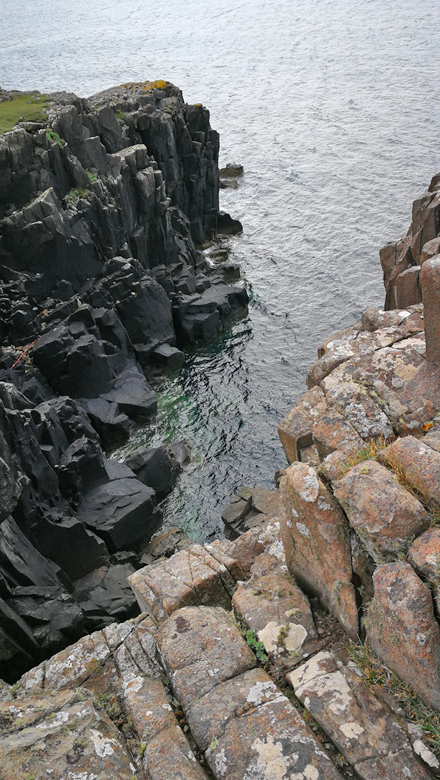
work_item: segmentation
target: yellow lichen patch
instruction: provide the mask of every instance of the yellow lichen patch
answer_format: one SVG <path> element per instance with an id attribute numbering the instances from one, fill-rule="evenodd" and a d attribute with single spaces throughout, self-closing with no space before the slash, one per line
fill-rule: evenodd
<path id="1" fill-rule="evenodd" d="M 156 80 L 154 81 L 134 82 L 130 82 L 123 85 L 124 88 L 132 90 L 140 89 L 145 92 L 151 91 L 155 89 L 164 90 L 168 87 L 172 87 L 171 83 L 164 80 Z"/>

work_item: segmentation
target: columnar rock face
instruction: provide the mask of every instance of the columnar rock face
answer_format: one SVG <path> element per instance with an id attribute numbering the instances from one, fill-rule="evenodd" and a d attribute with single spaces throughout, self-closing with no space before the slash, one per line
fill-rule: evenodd
<path id="1" fill-rule="evenodd" d="M 440 710 L 440 628 L 434 616 L 431 594 L 428 586 L 422 582 L 408 563 L 398 562 L 380 567 L 374 574 L 375 596 L 368 613 L 368 638 L 373 649 L 382 660 L 396 670 L 401 678 L 417 690 L 428 705 Z"/>
<path id="2" fill-rule="evenodd" d="M 426 360 L 423 309 L 419 304 L 402 311 L 383 312 L 372 310 L 364 313 L 361 323 L 328 339 L 318 353 L 318 360 L 309 372 L 309 390 L 278 426 L 289 465 L 280 482 L 282 533 L 288 569 L 299 585 L 310 594 L 317 594 L 349 634 L 367 638 L 380 659 L 411 685 L 428 704 L 438 709 L 438 642 L 439 542 L 437 525 L 440 502 L 439 420 L 440 410 L 440 367 Z M 322 672 L 311 663 L 309 672 L 317 678 L 311 686 L 306 670 L 290 675 L 294 685 L 313 709 L 311 692 L 320 690 L 315 712 L 324 719 L 322 697 L 334 689 L 330 676 L 334 672 L 324 664 Z M 367 778 L 390 770 L 381 749 L 357 766 L 356 771 Z M 401 755 L 401 765 L 405 766 L 406 746 Z M 303 691 L 302 674 L 308 677 Z M 335 738 L 339 728 L 334 722 Z"/>
<path id="3" fill-rule="evenodd" d="M 355 591 L 351 582 L 352 572 L 348 525 L 345 517 L 331 494 L 323 484 L 312 467 L 301 463 L 294 463 L 287 470 L 280 487 L 282 502 L 282 533 L 288 569 L 303 587 L 318 595 L 326 606 L 336 614 L 349 635 L 356 639 L 358 632 L 358 620 Z"/>
<path id="4" fill-rule="evenodd" d="M 421 277 L 421 282 L 423 297 L 425 317 L 426 351 L 427 359 L 440 365 L 440 322 L 439 313 L 440 291 L 440 255 L 436 255 L 425 262 L 422 268 Z"/>
<path id="5" fill-rule="evenodd" d="M 115 617 L 131 616 L 138 606 L 126 582 L 162 519 L 157 503 L 171 490 L 179 470 L 164 449 L 131 462 L 136 470 L 106 459 L 103 451 L 127 440 L 134 424 L 156 413 L 156 397 L 148 382 L 151 375 L 181 367 L 184 347 L 212 340 L 235 318 L 246 312 L 248 296 L 244 288 L 226 283 L 232 271 L 218 264 L 213 272 L 201 249 L 221 231 L 236 232 L 241 226 L 219 210 L 218 135 L 210 126 L 206 108 L 184 104 L 181 92 L 168 82 L 126 84 L 86 100 L 67 93 L 53 95 L 48 102 L 46 123 L 23 123 L 0 137 L 0 405 L 2 497 L 0 503 L 0 630 L 1 634 L 0 669 L 5 675 L 15 675 L 50 652 Z M 159 478 L 162 467 L 168 469 L 166 478 Z"/>
<path id="6" fill-rule="evenodd" d="M 426 261 L 440 253 L 440 175 L 436 174 L 432 179 L 428 190 L 421 197 L 414 201 L 412 212 L 412 222 L 405 237 L 388 244 L 380 251 L 380 258 L 382 266 L 386 291 L 385 309 L 403 308 L 422 301 L 421 277 L 421 269 Z"/>
<path id="7" fill-rule="evenodd" d="M 194 558 L 217 563 L 226 587 L 234 594 L 235 615 L 215 604 L 218 594 L 208 579 L 198 579 L 196 599 L 187 607 L 183 591 L 170 615 L 157 613 L 156 621 L 145 615 L 121 624 L 113 624 L 82 639 L 25 674 L 13 688 L 3 684 L 0 694 L 2 778 L 13 780 L 20 776 L 42 780 L 55 771 L 63 778 L 114 776 L 139 780 L 251 780 L 341 780 L 354 772 L 364 780 L 383 778 L 430 780 L 427 766 L 438 767 L 438 762 L 400 709 L 397 719 L 367 686 L 360 668 L 350 659 L 343 644 L 335 640 L 336 622 L 323 619 L 286 575 L 279 521 L 272 519 L 248 531 L 232 543 L 226 539 L 204 547 L 192 544 L 187 551 Z M 303 652 L 292 652 L 286 681 L 277 647 L 267 642 L 267 632 L 256 627 L 266 611 L 272 618 L 289 616 L 291 629 L 310 631 L 316 638 L 303 644 Z M 133 585 L 147 584 L 149 571 L 156 569 L 156 584 L 147 606 L 164 603 L 169 592 L 166 559 L 135 574 Z M 169 564 L 183 584 L 187 575 L 180 553 L 174 553 Z M 286 651 L 292 637 L 286 629 L 281 632 Z M 288 693 L 287 682 L 291 684 L 302 705 Z"/>

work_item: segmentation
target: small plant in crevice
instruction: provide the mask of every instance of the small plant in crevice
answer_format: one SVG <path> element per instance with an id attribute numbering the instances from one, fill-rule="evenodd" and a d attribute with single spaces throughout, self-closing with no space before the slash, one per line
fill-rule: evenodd
<path id="1" fill-rule="evenodd" d="M 93 183 L 97 181 L 97 177 L 91 171 L 87 171 L 87 175 L 89 179 L 90 182 Z"/>
<path id="2" fill-rule="evenodd" d="M 269 658 L 265 651 L 264 644 L 258 640 L 256 635 L 250 628 L 246 633 L 245 639 L 248 645 L 254 652 L 257 658 L 260 662 L 264 664 L 268 662 Z"/>
<path id="3" fill-rule="evenodd" d="M 46 139 L 50 142 L 54 142 L 60 146 L 64 146 L 66 145 L 66 141 L 59 136 L 59 134 L 54 131 L 50 129 L 46 129 Z"/>
<path id="4" fill-rule="evenodd" d="M 79 189 L 74 189 L 69 192 L 65 197 L 66 202 L 68 205 L 72 204 L 77 200 L 86 196 L 89 191 L 81 188 L 77 188 Z"/>

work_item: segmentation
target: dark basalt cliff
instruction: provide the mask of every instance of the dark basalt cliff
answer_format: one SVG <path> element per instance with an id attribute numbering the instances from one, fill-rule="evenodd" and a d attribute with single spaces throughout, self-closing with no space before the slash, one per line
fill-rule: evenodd
<path id="1" fill-rule="evenodd" d="M 130 614 L 136 607 L 125 578 L 138 566 L 140 555 L 162 519 L 158 503 L 173 483 L 180 464 L 164 448 L 136 453 L 129 465 L 108 460 L 102 451 L 127 438 L 136 421 L 154 414 L 157 400 L 148 382 L 156 371 L 177 369 L 183 361 L 183 346 L 202 344 L 217 335 L 247 308 L 246 289 L 228 284 L 240 275 L 232 264 L 211 264 L 199 248 L 218 235 L 240 231 L 241 225 L 219 210 L 218 135 L 209 125 L 209 112 L 200 105 L 185 105 L 180 91 L 165 81 L 121 86 L 87 100 L 65 93 L 49 96 L 45 122 L 23 122 L 0 138 L 0 446 L 0 672 L 9 679 L 53 651 L 94 628 Z"/>

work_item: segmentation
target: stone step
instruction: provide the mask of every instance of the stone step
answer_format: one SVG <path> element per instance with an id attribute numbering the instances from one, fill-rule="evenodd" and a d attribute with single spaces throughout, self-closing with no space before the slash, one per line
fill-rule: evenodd
<path id="1" fill-rule="evenodd" d="M 194 737 L 217 780 L 247 780 L 258 777 L 282 780 L 341 780 L 342 777 L 298 712 L 265 671 L 256 667 L 256 659 L 231 619 L 223 610 L 203 607 L 187 607 L 173 613 L 160 627 L 157 634 L 158 645 L 175 695 L 181 703 Z"/>
<path id="2" fill-rule="evenodd" d="M 404 730 L 385 707 L 381 704 L 365 684 L 365 679 L 359 667 L 349 659 L 341 648 L 335 648 L 334 652 L 320 652 L 287 675 L 288 680 L 294 689 L 296 695 L 354 769 L 361 780 L 376 780 L 380 777 L 389 780 L 402 780 L 407 777 L 413 780 L 429 780 L 432 776 L 415 755 L 410 742 Z"/>
<path id="3" fill-rule="evenodd" d="M 185 606 L 196 605 L 220 606 L 228 610 L 231 606 L 231 598 L 236 589 L 236 585 L 250 576 L 251 567 L 258 556 L 267 549 L 275 555 L 284 557 L 283 546 L 281 541 L 279 521 L 271 519 L 246 532 L 233 542 L 228 540 L 218 540 L 211 544 L 200 545 L 192 543 L 186 550 L 180 550 L 168 558 L 163 558 L 133 573 L 128 579 L 142 612 L 148 612 L 157 623 L 161 623 L 176 610 Z"/>

